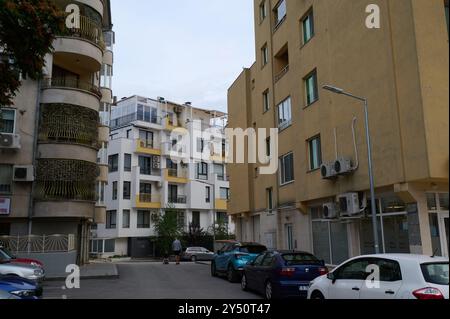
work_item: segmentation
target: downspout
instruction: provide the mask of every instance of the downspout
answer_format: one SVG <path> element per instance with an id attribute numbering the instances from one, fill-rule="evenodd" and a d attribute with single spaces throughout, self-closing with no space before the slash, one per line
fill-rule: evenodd
<path id="1" fill-rule="evenodd" d="M 352 168 L 353 171 L 356 171 L 359 167 L 359 159 L 357 143 L 356 138 L 355 126 L 358 118 L 354 117 L 352 123 L 352 130 L 354 146 L 355 156 L 355 164 Z"/>
<path id="2" fill-rule="evenodd" d="M 40 78 L 37 82 L 37 92 L 36 107 L 35 120 L 34 137 L 32 153 L 33 159 L 32 157 L 32 162 L 34 170 L 36 173 L 37 161 L 37 152 L 38 134 L 38 130 L 40 115 L 40 110 L 41 88 L 41 82 Z M 34 205 L 34 197 L 33 195 L 35 191 L 36 186 L 36 181 L 33 181 L 29 198 L 28 222 L 28 235 L 31 236 L 32 234 L 33 215 Z"/>

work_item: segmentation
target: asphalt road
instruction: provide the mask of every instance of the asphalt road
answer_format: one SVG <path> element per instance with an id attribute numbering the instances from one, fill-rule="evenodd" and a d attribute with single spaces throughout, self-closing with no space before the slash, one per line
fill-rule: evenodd
<path id="1" fill-rule="evenodd" d="M 63 289 L 64 281 L 46 282 L 44 286 L 44 299 L 260 299 L 261 297 L 252 293 L 242 291 L 239 284 L 231 284 L 225 279 L 211 277 L 209 264 L 184 263 L 178 266 L 174 264 L 166 265 L 155 263 L 130 262 L 118 264 L 119 279 L 109 279 L 81 280 L 81 289 Z"/>

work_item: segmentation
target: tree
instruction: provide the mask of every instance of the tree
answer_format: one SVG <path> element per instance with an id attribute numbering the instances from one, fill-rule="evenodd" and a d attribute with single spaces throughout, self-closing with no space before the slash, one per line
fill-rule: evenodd
<path id="1" fill-rule="evenodd" d="M 161 253 L 168 253 L 171 249 L 171 245 L 173 241 L 177 238 L 181 237 L 183 229 L 183 226 L 179 224 L 178 219 L 178 214 L 177 210 L 170 206 L 165 209 L 164 214 L 157 214 L 153 215 L 154 228 L 157 235 L 158 235 L 157 244 L 158 248 Z"/>
<path id="2" fill-rule="evenodd" d="M 0 105 L 12 105 L 15 95 L 21 84 L 19 74 L 23 77 L 27 77 L 36 80 L 42 77 L 42 72 L 45 62 L 45 55 L 52 52 L 52 43 L 56 35 L 64 32 L 65 13 L 60 10 L 49 0 L 0 0 Z"/>

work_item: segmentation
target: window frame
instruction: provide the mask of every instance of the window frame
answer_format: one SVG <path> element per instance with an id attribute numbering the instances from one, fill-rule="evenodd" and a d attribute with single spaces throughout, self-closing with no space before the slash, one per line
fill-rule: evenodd
<path id="1" fill-rule="evenodd" d="M 119 154 L 108 155 L 108 161 L 109 173 L 114 173 L 119 171 Z M 115 160 L 117 161 L 114 161 Z"/>
<path id="2" fill-rule="evenodd" d="M 267 65 L 268 65 L 270 61 L 269 57 L 269 53 L 268 44 L 266 43 L 262 46 L 261 51 L 261 57 L 262 63 L 261 68 L 263 68 Z"/>
<path id="3" fill-rule="evenodd" d="M 314 11 L 312 6 L 302 18 L 301 20 L 302 34 L 302 46 L 306 45 L 308 43 L 314 38 L 315 34 Z M 306 38 L 306 34 L 305 23 L 308 19 L 310 22 L 310 26 L 309 24 L 310 30 L 310 36 L 307 40 Z"/>
<path id="4" fill-rule="evenodd" d="M 105 228 L 110 230 L 117 229 L 117 211 L 115 210 L 108 210 L 106 216 L 106 226 Z M 114 224 L 113 222 L 114 220 Z"/>
<path id="5" fill-rule="evenodd" d="M 118 182 L 116 181 L 115 180 L 112 184 L 112 200 L 114 201 L 118 200 Z"/>
<path id="6" fill-rule="evenodd" d="M 292 101 L 291 96 L 289 96 L 286 98 L 277 105 L 278 126 L 278 130 L 282 131 L 288 128 L 292 125 Z M 283 114 L 282 113 L 283 119 L 289 115 L 289 119 L 285 121 L 281 122 L 281 115 L 280 110 L 282 110 Z M 285 113 L 286 109 L 285 108 L 286 105 L 289 100 L 289 112 Z"/>
<path id="7" fill-rule="evenodd" d="M 263 113 L 267 113 L 271 108 L 270 101 L 270 89 L 266 89 L 262 94 L 263 100 Z"/>
<path id="8" fill-rule="evenodd" d="M 10 177 L 8 178 L 9 184 L 0 184 L 0 185 L 7 186 L 7 187 L 6 191 L 2 191 L 0 187 L 0 194 L 3 195 L 9 195 L 13 193 L 13 165 L 4 164 L 0 164 L 0 168 L 6 169 L 5 170 L 5 176 L 6 176 Z"/>
<path id="9" fill-rule="evenodd" d="M 123 192 L 122 196 L 123 200 L 131 200 L 131 182 L 127 181 L 124 181 L 123 184 Z"/>
<path id="10" fill-rule="evenodd" d="M 281 156 L 279 160 L 280 160 L 280 179 L 279 177 L 280 186 L 283 186 L 288 185 L 295 182 L 295 175 L 294 158 L 294 154 L 293 152 L 289 152 L 284 155 Z M 292 180 L 287 181 L 286 176 L 286 162 L 285 162 L 288 157 L 292 158 L 291 162 L 292 164 Z"/>
<path id="11" fill-rule="evenodd" d="M 198 180 L 208 180 L 209 171 L 208 164 L 209 163 L 204 162 L 200 162 L 196 164 L 197 168 L 196 176 Z M 199 178 L 201 177 L 206 177 L 204 178 Z"/>
<path id="12" fill-rule="evenodd" d="M 124 209 L 122 212 L 122 228 L 125 229 L 130 229 L 131 225 L 131 210 L 127 209 Z M 127 218 L 127 223 L 125 223 L 125 216 L 129 216 Z"/>
<path id="13" fill-rule="evenodd" d="M 278 30 L 279 28 L 287 18 L 287 4 L 286 0 L 280 0 L 276 5 L 273 10 L 274 16 L 274 31 Z M 285 8 L 285 12 L 284 16 L 279 19 L 279 16 L 278 11 L 282 4 L 284 4 Z"/>
<path id="14" fill-rule="evenodd" d="M 138 210 L 137 212 L 137 216 L 136 225 L 137 229 L 150 229 L 151 227 L 151 213 L 150 211 L 142 210 Z M 148 225 L 147 223 L 148 220 Z"/>
<path id="15" fill-rule="evenodd" d="M 307 140 L 308 154 L 309 172 L 315 171 L 320 169 L 320 168 L 323 163 L 322 144 L 321 139 L 321 135 L 319 134 Z M 318 145 L 317 148 L 318 154 L 315 154 L 314 155 L 313 148 L 313 144 L 311 144 L 315 141 L 318 141 Z M 317 167 L 313 167 L 313 165 L 316 159 L 318 163 Z M 312 158 L 316 156 L 316 155 L 319 157 L 317 158 Z"/>
<path id="16" fill-rule="evenodd" d="M 125 153 L 124 156 L 124 172 L 131 172 L 132 170 L 132 154 Z M 126 165 L 129 164 L 129 166 Z"/>
<path id="17" fill-rule="evenodd" d="M 206 195 L 205 202 L 207 203 L 211 203 L 211 186 L 206 186 L 205 189 Z"/>
<path id="18" fill-rule="evenodd" d="M 264 0 L 260 3 L 259 7 L 260 23 L 260 24 L 266 19 L 267 15 L 267 4 L 266 0 Z"/>
<path id="19" fill-rule="evenodd" d="M 268 210 L 271 211 L 274 209 L 273 200 L 273 187 L 269 187 L 271 188 L 266 188 L 266 205 Z"/>
<path id="20" fill-rule="evenodd" d="M 317 69 L 314 69 L 303 78 L 304 85 L 305 101 L 305 107 L 309 107 L 315 103 L 319 100 L 319 96 L 318 79 Z M 309 92 L 310 94 L 309 85 L 309 81 L 312 77 L 313 78 L 314 92 L 314 99 L 310 100 L 310 97 Z"/>
<path id="21" fill-rule="evenodd" d="M 15 134 L 16 130 L 17 122 L 17 110 L 12 108 L 0 107 L 0 113 L 8 111 L 13 113 L 13 127 L 12 132 L 8 132 L 4 131 L 1 130 L 1 125 L 0 128 L 0 133 L 5 134 Z M 8 120 L 2 119 L 2 121 L 6 121 Z"/>

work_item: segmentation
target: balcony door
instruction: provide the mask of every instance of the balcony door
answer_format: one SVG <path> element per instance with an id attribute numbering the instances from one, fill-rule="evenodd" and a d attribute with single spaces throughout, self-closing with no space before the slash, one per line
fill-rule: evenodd
<path id="1" fill-rule="evenodd" d="M 148 131 L 140 130 L 139 135 L 140 140 L 143 145 L 142 146 L 146 148 L 153 148 L 154 134 L 153 132 Z"/>
<path id="2" fill-rule="evenodd" d="M 177 203 L 178 201 L 178 186 L 176 185 L 169 185 L 168 188 L 168 199 L 169 203 Z"/>
<path id="3" fill-rule="evenodd" d="M 152 202 L 152 185 L 149 183 L 140 183 L 140 198 L 141 202 Z"/>

